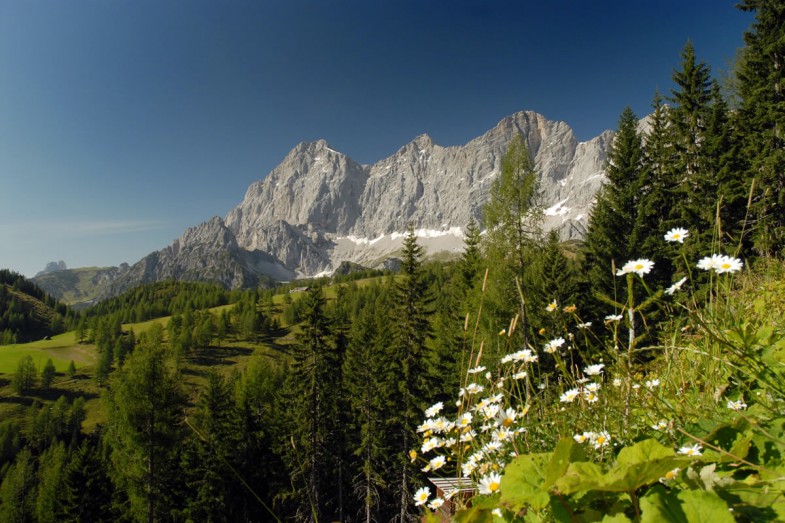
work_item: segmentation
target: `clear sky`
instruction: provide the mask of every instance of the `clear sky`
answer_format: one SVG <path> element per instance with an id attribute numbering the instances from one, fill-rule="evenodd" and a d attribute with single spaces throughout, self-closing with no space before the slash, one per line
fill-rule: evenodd
<path id="1" fill-rule="evenodd" d="M 445 0 L 267 1 L 137 0 L 0 0 L 0 266 L 32 276 L 51 261 L 64 260 L 69 267 L 130 264 L 169 244 L 188 227 L 227 212 L 241 201 L 249 184 L 264 177 L 300 141 L 323 139 L 361 163 L 372 163 L 390 155 L 418 135 L 426 132 L 441 146 L 461 144 L 487 131 L 506 115 L 532 109 L 551 119 L 566 121 L 583 141 L 614 127 L 625 105 L 644 117 L 657 88 L 666 96 L 672 87 L 671 74 L 688 39 L 694 43 L 697 55 L 720 78 L 743 43 L 742 36 L 753 17 L 734 8 L 735 0 Z"/>

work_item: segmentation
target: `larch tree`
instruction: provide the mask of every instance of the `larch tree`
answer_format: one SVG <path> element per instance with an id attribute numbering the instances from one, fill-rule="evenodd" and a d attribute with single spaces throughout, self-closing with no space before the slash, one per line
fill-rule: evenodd
<path id="1" fill-rule="evenodd" d="M 181 380 L 165 349 L 162 328 L 154 326 L 140 340 L 139 345 L 128 358 L 124 367 L 111 382 L 108 398 L 108 418 L 107 437 L 111 450 L 113 482 L 128 493 L 130 504 L 130 515 L 134 520 L 151 522 L 166 517 L 175 502 L 171 497 L 178 474 L 178 444 L 183 438 L 183 413 L 185 405 L 185 396 L 181 387 Z"/>
<path id="2" fill-rule="evenodd" d="M 533 249 L 541 240 L 541 230 L 543 211 L 539 201 L 539 178 L 523 134 L 518 134 L 511 141 L 501 161 L 501 171 L 491 185 L 488 201 L 483 208 L 483 225 L 486 231 L 483 243 L 483 250 L 490 266 L 493 285 L 490 292 L 495 310 L 489 311 L 491 317 L 504 318 L 514 314 L 518 309 L 525 346 L 528 328 L 526 291 L 523 287 L 526 272 L 532 259 Z"/>

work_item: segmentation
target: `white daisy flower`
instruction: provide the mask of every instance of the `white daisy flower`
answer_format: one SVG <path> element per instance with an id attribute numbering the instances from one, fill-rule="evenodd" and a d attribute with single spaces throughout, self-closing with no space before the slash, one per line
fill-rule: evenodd
<path id="1" fill-rule="evenodd" d="M 571 403 L 579 396 L 580 390 L 576 388 L 564 392 L 560 397 L 560 402 L 567 402 Z"/>
<path id="2" fill-rule="evenodd" d="M 602 447 L 609 446 L 611 438 L 607 431 L 603 431 L 593 435 L 591 442 L 596 450 Z"/>
<path id="3" fill-rule="evenodd" d="M 621 276 L 630 273 L 635 273 L 642 277 L 644 275 L 650 272 L 654 265 L 653 261 L 646 259 L 640 259 L 636 260 L 628 261 L 621 269 L 617 270 L 616 275 Z"/>
<path id="4" fill-rule="evenodd" d="M 420 506 L 425 504 L 430 496 L 431 492 L 429 487 L 425 486 L 426 487 L 422 487 L 416 491 L 414 496 L 415 506 Z"/>
<path id="5" fill-rule="evenodd" d="M 700 456 L 702 449 L 701 445 L 697 444 L 693 444 L 695 445 L 685 446 L 681 447 L 677 452 L 678 454 L 688 456 Z"/>
<path id="6" fill-rule="evenodd" d="M 426 417 L 431 418 L 437 415 L 442 410 L 444 406 L 443 402 L 438 402 L 425 410 L 425 413 Z"/>
<path id="7" fill-rule="evenodd" d="M 742 401 L 744 400 L 738 400 L 734 401 L 730 399 L 727 403 L 727 408 L 731 410 L 738 411 L 739 411 L 743 410 L 747 408 L 747 404 Z"/>
<path id="8" fill-rule="evenodd" d="M 555 353 L 565 342 L 564 338 L 560 337 L 552 340 L 547 343 L 544 348 L 544 352 L 549 353 Z"/>
<path id="9" fill-rule="evenodd" d="M 594 376 L 599 375 L 603 372 L 602 369 L 606 366 L 603 364 L 593 364 L 595 365 L 590 365 L 584 368 L 584 373 L 588 376 Z"/>
<path id="10" fill-rule="evenodd" d="M 444 504 L 444 499 L 440 498 L 441 497 L 436 497 L 427 505 L 429 509 L 433 510 L 437 510 L 439 508 Z"/>
<path id="11" fill-rule="evenodd" d="M 675 283 L 667 289 L 665 290 L 665 294 L 669 295 L 673 295 L 676 291 L 680 289 L 687 280 L 687 279 L 688 278 L 684 277 L 679 280 L 679 281 Z"/>
<path id="12" fill-rule="evenodd" d="M 501 480 L 501 475 L 497 473 L 493 472 L 481 478 L 479 485 L 479 493 L 485 495 L 489 495 L 499 491 Z"/>
<path id="13" fill-rule="evenodd" d="M 743 263 L 740 259 L 727 256 L 721 256 L 718 260 L 715 270 L 718 274 L 727 273 L 734 273 L 739 271 L 743 268 Z"/>
<path id="14" fill-rule="evenodd" d="M 664 235 L 665 241 L 672 242 L 676 242 L 683 243 L 685 238 L 690 234 L 686 229 L 682 228 L 673 228 Z"/>

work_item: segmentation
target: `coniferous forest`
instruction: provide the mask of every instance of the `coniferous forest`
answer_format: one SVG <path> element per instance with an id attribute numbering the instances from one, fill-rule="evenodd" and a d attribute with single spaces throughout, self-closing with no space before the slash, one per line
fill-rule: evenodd
<path id="1" fill-rule="evenodd" d="M 71 311 L 17 274 L 0 270 L 0 361 L 44 338 L 71 336 L 74 359 L 38 361 L 29 354 L 14 360 L 0 382 L 0 521 L 228 521 L 479 521 L 783 521 L 785 511 L 785 185 L 785 0 L 743 0 L 738 8 L 756 14 L 730 82 L 720 83 L 689 41 L 675 61 L 672 91 L 652 94 L 652 110 L 643 126 L 630 108 L 621 113 L 606 168 L 607 182 L 598 194 L 583 242 L 562 243 L 557 233 L 543 231 L 536 170 L 522 137 L 512 141 L 479 222 L 467 224 L 463 254 L 451 262 L 427 260 L 410 226 L 396 272 L 366 271 L 261 289 L 229 291 L 209 283 L 164 282 L 140 287 L 82 311 Z"/>

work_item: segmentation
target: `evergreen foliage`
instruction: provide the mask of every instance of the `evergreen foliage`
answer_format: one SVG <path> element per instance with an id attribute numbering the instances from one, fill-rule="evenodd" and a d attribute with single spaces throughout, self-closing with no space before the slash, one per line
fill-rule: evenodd
<path id="1" fill-rule="evenodd" d="M 36 386 L 37 382 L 37 371 L 31 355 L 27 355 L 20 360 L 15 374 L 13 378 L 13 385 L 15 392 L 19 395 L 24 395 Z"/>
<path id="2" fill-rule="evenodd" d="M 178 479 L 177 464 L 179 449 L 176 443 L 182 440 L 183 430 L 182 418 L 185 401 L 179 378 L 170 362 L 162 342 L 162 329 L 151 328 L 140 340 L 139 347 L 131 354 L 122 370 L 112 382 L 108 398 L 109 422 L 107 429 L 107 439 L 111 449 L 113 480 L 117 488 L 126 492 L 130 503 L 129 512 L 136 521 L 152 521 L 168 513 L 178 503 L 173 497 Z"/>
<path id="3" fill-rule="evenodd" d="M 749 176 L 755 179 L 755 189 L 752 210 L 755 227 L 754 234 L 755 245 L 759 253 L 782 255 L 785 244 L 785 40 L 782 36 L 785 32 L 785 3 L 781 0 L 744 0 L 739 4 L 740 9 L 755 13 L 755 21 L 749 31 L 744 34 L 745 44 L 737 73 L 737 86 L 741 100 L 737 114 L 740 136 L 744 147 L 743 158 L 747 163 Z"/>
<path id="4" fill-rule="evenodd" d="M 624 290 L 616 287 L 615 269 L 640 255 L 643 239 L 638 237 L 643 233 L 638 227 L 641 198 L 641 182 L 645 177 L 645 171 L 642 139 L 637 130 L 637 117 L 628 106 L 620 116 L 618 127 L 606 164 L 607 183 L 600 189 L 591 213 L 583 250 L 584 259 L 582 266 L 583 275 L 592 291 L 588 305 L 595 318 L 604 316 L 607 306 L 597 299 L 597 295 L 621 301 L 625 301 Z"/>

